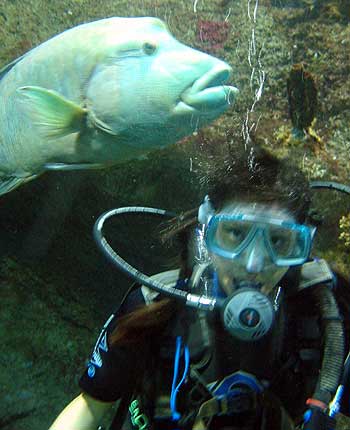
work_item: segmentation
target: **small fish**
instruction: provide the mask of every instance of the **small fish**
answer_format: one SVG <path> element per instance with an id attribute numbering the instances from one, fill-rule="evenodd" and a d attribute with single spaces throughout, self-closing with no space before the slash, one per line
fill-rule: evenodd
<path id="1" fill-rule="evenodd" d="M 157 18 L 123 18 L 115 17 L 84 24 L 68 30 L 48 40 L 0 70 L 0 195 L 9 192 L 49 170 L 100 169 L 143 156 L 153 149 L 167 146 L 196 131 L 216 118 L 232 104 L 238 91 L 235 87 L 226 85 L 232 71 L 228 64 L 218 59 L 180 43 L 170 34 L 165 23 Z"/>

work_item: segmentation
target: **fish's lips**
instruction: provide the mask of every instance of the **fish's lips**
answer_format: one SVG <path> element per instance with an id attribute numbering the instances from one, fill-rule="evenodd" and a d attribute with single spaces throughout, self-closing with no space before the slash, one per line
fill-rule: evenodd
<path id="1" fill-rule="evenodd" d="M 232 70 L 228 65 L 213 68 L 198 79 L 182 93 L 181 100 L 184 104 L 191 108 L 204 114 L 207 113 L 209 114 L 213 111 L 222 110 L 233 103 L 239 91 L 236 87 L 224 84 L 231 78 Z"/>

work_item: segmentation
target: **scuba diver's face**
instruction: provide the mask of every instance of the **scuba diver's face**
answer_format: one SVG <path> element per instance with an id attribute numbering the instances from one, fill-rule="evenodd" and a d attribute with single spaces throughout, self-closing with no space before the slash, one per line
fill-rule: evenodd
<path id="1" fill-rule="evenodd" d="M 212 222 L 215 226 L 216 218 L 221 219 L 212 230 L 215 232 L 211 238 L 212 245 L 209 249 L 211 260 L 218 275 L 219 282 L 226 294 L 230 294 L 239 287 L 246 286 L 259 286 L 261 292 L 267 294 L 272 290 L 288 270 L 288 258 L 282 258 L 289 256 L 290 249 L 296 246 L 297 234 L 291 233 L 289 229 L 285 229 L 280 225 L 296 225 L 294 217 L 286 210 L 275 205 L 249 204 L 235 204 L 226 205 L 214 218 Z"/>

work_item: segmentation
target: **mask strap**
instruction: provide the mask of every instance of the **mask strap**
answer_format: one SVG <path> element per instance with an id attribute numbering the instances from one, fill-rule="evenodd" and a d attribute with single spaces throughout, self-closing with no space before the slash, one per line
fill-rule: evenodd
<path id="1" fill-rule="evenodd" d="M 311 242 L 312 243 L 316 233 L 317 229 L 315 226 L 313 226 L 310 228 Z"/>
<path id="2" fill-rule="evenodd" d="M 214 207 L 213 206 L 208 195 L 207 194 L 204 198 L 203 203 L 199 206 L 198 213 L 198 219 L 199 223 L 203 224 L 206 226 L 209 222 L 211 218 L 215 213 Z"/>
<path id="3" fill-rule="evenodd" d="M 210 260 L 208 254 L 207 248 L 205 242 L 205 231 L 209 221 L 215 212 L 208 195 L 206 195 L 202 203 L 199 207 L 198 212 L 198 221 L 200 224 L 195 230 L 196 252 L 195 259 L 197 264 L 207 266 Z"/>

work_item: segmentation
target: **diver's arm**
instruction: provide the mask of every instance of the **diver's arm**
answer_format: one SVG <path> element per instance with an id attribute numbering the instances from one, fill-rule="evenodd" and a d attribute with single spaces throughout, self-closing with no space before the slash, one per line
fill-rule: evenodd
<path id="1" fill-rule="evenodd" d="M 65 408 L 56 419 L 49 429 L 50 430 L 96 430 L 106 412 L 110 409 L 113 404 L 97 400 L 84 393 L 78 396 L 70 403 Z"/>

